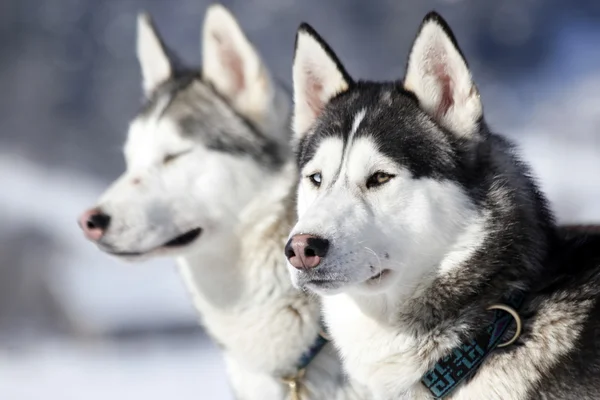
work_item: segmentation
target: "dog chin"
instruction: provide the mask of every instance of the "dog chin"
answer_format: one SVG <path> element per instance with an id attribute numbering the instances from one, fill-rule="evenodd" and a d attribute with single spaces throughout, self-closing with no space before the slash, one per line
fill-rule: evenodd
<path id="1" fill-rule="evenodd" d="M 303 284 L 302 288 L 317 294 L 320 295 L 333 295 L 338 294 L 345 291 L 348 285 L 348 282 L 332 281 L 308 281 Z"/>
<path id="2" fill-rule="evenodd" d="M 297 289 L 307 291 L 321 295 L 333 294 L 341 292 L 347 284 L 347 282 L 339 281 L 332 279 L 324 279 L 316 275 L 308 276 L 296 270 L 292 267 L 288 265 L 292 284 Z"/>

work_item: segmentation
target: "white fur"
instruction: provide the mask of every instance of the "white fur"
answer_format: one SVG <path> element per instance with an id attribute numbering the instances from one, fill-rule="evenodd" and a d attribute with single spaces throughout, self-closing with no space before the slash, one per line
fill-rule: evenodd
<path id="1" fill-rule="evenodd" d="M 301 29 L 297 35 L 296 49 L 293 66 L 294 98 L 294 110 L 293 129 L 297 138 L 301 138 L 309 132 L 310 128 L 321 113 L 329 100 L 337 94 L 348 89 L 348 83 L 345 79 L 343 74 L 338 68 L 336 64 L 321 45 L 310 33 Z"/>
<path id="2" fill-rule="evenodd" d="M 329 269 L 329 279 L 339 280 L 339 285 L 323 289 L 315 286 L 310 289 L 322 294 L 324 318 L 351 378 L 370 389 L 372 398 L 384 400 L 407 399 L 432 399 L 420 382 L 421 377 L 440 356 L 460 343 L 459 336 L 445 336 L 442 343 L 439 336 L 421 337 L 408 330 L 396 317 L 404 302 L 419 293 L 435 274 L 442 275 L 451 273 L 465 263 L 482 244 L 486 236 L 487 214 L 477 212 L 458 186 L 425 179 L 414 180 L 379 152 L 366 136 L 353 141 L 345 156 L 341 140 L 333 137 L 324 140 L 303 171 L 303 177 L 320 170 L 322 177 L 321 187 L 316 188 L 305 178 L 300 185 L 298 206 L 299 220 L 291 233 L 307 232 L 330 239 L 330 252 L 318 268 Z M 573 348 L 579 331 L 564 328 L 564 326 L 579 326 L 585 320 L 586 308 L 579 309 L 562 298 L 539 310 L 540 318 L 533 323 L 531 339 L 516 352 L 492 354 L 478 372 L 477 378 L 455 392 L 452 399 L 521 399 L 527 390 L 558 362 L 560 356 Z M 389 171 L 398 175 L 372 194 L 362 187 L 367 176 L 375 170 Z M 393 271 L 381 282 L 367 282 L 374 272 L 368 265 Z M 289 267 L 293 280 L 297 284 L 301 272 Z"/>
<path id="3" fill-rule="evenodd" d="M 311 286 L 307 287 L 322 295 L 325 320 L 344 361 L 345 367 L 353 379 L 369 387 L 375 397 L 383 399 L 411 398 L 422 392 L 418 382 L 428 366 L 422 359 L 421 348 L 432 345 L 434 339 L 416 337 L 397 324 L 395 310 L 436 274 L 448 273 L 465 261 L 481 243 L 487 216 L 476 212 L 467 195 L 455 184 L 425 178 L 413 179 L 408 172 L 381 153 L 367 135 L 348 142 L 344 155 L 341 138 L 325 139 L 302 171 L 302 177 L 321 171 L 322 185 L 317 189 L 306 177 L 301 181 L 298 198 L 299 220 L 291 233 L 308 232 L 331 240 L 329 252 L 319 266 L 333 283 L 326 288 Z M 375 190 L 366 190 L 365 183 L 368 177 L 377 170 L 396 175 L 392 180 Z M 289 267 L 294 284 L 300 283 L 302 272 Z M 450 338 L 446 344 L 435 344 L 444 350 L 458 344 L 458 338 Z M 380 281 L 370 279 L 382 270 L 392 271 Z M 360 113 L 355 119 L 355 127 L 360 122 Z"/>
<path id="4" fill-rule="evenodd" d="M 467 260 L 473 256 L 480 246 L 482 246 L 489 233 L 486 229 L 486 222 L 489 217 L 489 212 L 484 212 L 478 217 L 473 219 L 469 225 L 457 236 L 456 241 L 452 249 L 447 253 L 439 266 L 438 273 L 442 275 L 450 273 L 460 266 Z"/>
<path id="5" fill-rule="evenodd" d="M 354 118 L 350 132 L 348 138 L 348 142 L 351 143 L 354 139 L 354 137 L 362 122 L 366 114 L 366 110 L 362 108 L 354 117 Z M 347 146 L 347 154 L 350 148 L 352 148 L 351 146 Z M 345 158 L 348 159 L 347 155 Z"/>
<path id="6" fill-rule="evenodd" d="M 368 135 L 351 138 L 345 144 L 336 136 L 321 140 L 312 158 L 303 167 L 298 193 L 298 222 L 290 234 L 309 233 L 329 240 L 329 250 L 314 270 L 297 270 L 288 264 L 294 285 L 305 287 L 322 295 L 324 318 L 350 377 L 370 390 L 370 398 L 377 400 L 420 399 L 432 400 L 431 394 L 421 383 L 422 376 L 440 358 L 462 342 L 457 333 L 434 331 L 419 335 L 402 317 L 407 303 L 419 297 L 436 277 L 453 274 L 479 250 L 487 238 L 490 215 L 485 211 L 479 211 L 459 184 L 425 178 L 413 179 L 409 172 L 382 153 Z M 524 345 L 507 352 L 493 352 L 470 382 L 458 388 L 449 398 L 456 400 L 519 400 L 574 347 L 592 304 L 576 302 L 558 292 L 538 309 L 534 320 L 528 327 Z M 467 137 L 474 135 L 477 120 L 481 115 L 481 103 L 464 60 L 435 18 L 425 22 L 411 53 L 405 85 L 416 94 L 422 106 L 432 117 L 456 135 Z M 395 176 L 388 182 L 372 190 L 366 187 L 367 178 L 377 170 Z M 321 173 L 321 183 L 318 188 L 311 182 L 310 175 Z M 354 118 L 353 130 L 360 129 L 360 114 Z M 498 189 L 493 192 L 501 199 L 506 193 Z M 441 99 L 452 99 L 448 109 Z M 391 271 L 375 279 L 382 270 Z M 443 85 L 445 78 L 450 78 L 450 85 Z"/>
<path id="7" fill-rule="evenodd" d="M 284 399 L 287 392 L 279 377 L 292 372 L 301 354 L 313 344 L 319 329 L 319 303 L 291 287 L 281 254 L 291 223 L 289 198 L 294 189 L 295 168 L 289 166 L 279 175 L 266 175 L 264 169 L 246 157 L 240 158 L 206 149 L 197 142 L 191 143 L 176 132 L 171 121 L 150 118 L 133 121 L 126 147 L 128 169 L 102 197 L 99 206 L 112 217 L 107 239 L 122 251 L 143 251 L 156 248 L 177 235 L 198 226 L 204 229 L 198 240 L 184 249 L 151 251 L 143 256 L 166 255 L 177 257 L 180 270 L 206 328 L 225 348 L 227 365 L 233 387 L 239 399 Z M 308 370 L 307 381 L 312 394 L 306 399 L 337 398 L 355 398 L 351 388 L 346 389 L 339 386 L 341 373 L 339 361 L 331 350 L 325 350 Z M 161 164 L 165 154 L 193 150 L 166 165 Z"/>
<path id="8" fill-rule="evenodd" d="M 149 14 L 139 14 L 137 22 L 137 56 L 141 67 L 143 88 L 146 95 L 149 95 L 159 85 L 169 79 L 172 73 L 172 67 L 158 36 L 155 31 Z"/>
<path id="9" fill-rule="evenodd" d="M 424 393 L 419 383 L 421 378 L 428 368 L 423 362 L 421 351 L 422 347 L 430 345 L 429 338 L 419 338 L 392 325 L 394 320 L 395 302 L 385 295 L 363 297 L 342 293 L 323 298 L 323 309 L 329 330 L 337 347 L 341 353 L 344 365 L 351 377 L 370 389 L 372 398 L 379 400 L 412 399 L 419 398 Z M 455 336 L 442 345 L 446 348 L 452 348 L 460 342 Z"/>
<path id="10" fill-rule="evenodd" d="M 434 19 L 425 22 L 414 43 L 410 55 L 404 84 L 405 88 L 414 92 L 423 108 L 442 125 L 457 135 L 468 137 L 474 135 L 478 120 L 482 114 L 482 106 L 478 92 L 465 61 L 444 30 Z M 452 105 L 446 109 L 444 99 L 452 99 Z"/>
<path id="11" fill-rule="evenodd" d="M 469 238 L 478 239 L 476 228 L 466 229 L 476 223 L 481 225 L 481 217 L 475 211 L 467 195 L 456 185 L 431 179 L 412 179 L 410 173 L 382 154 L 368 137 L 360 137 L 349 143 L 344 157 L 341 139 L 331 138 L 323 141 L 313 158 L 305 165 L 298 194 L 298 210 L 299 220 L 291 234 L 308 232 L 329 239 L 331 244 L 327 257 L 323 259 L 319 269 L 331 270 L 332 287 L 325 289 L 310 287 L 318 293 L 329 293 L 339 287 L 361 291 L 380 291 L 382 286 L 368 280 L 384 268 L 393 272 L 384 280 L 385 286 L 392 281 L 402 282 L 402 288 L 394 293 L 398 296 L 408 295 L 421 278 L 431 272 L 433 267 L 441 262 L 447 252 L 454 250 L 456 259 L 460 252 L 471 247 L 465 240 Z M 384 171 L 396 176 L 377 190 L 367 190 L 365 184 L 369 176 L 378 171 Z M 320 171 L 322 179 L 321 187 L 316 188 L 307 176 Z M 297 285 L 302 271 L 290 268 L 293 280 Z M 464 232 L 463 238 L 457 245 L 456 238 Z M 418 238 L 429 238 L 426 242 Z"/>
<path id="12" fill-rule="evenodd" d="M 199 141 L 178 132 L 178 127 L 159 104 L 151 115 L 141 114 L 131 124 L 125 149 L 127 169 L 103 195 L 98 206 L 111 217 L 110 225 L 101 243 L 112 251 L 144 253 L 137 260 L 159 255 L 175 256 L 182 275 L 207 330 L 223 348 L 233 390 L 238 400 L 283 400 L 288 398 L 288 388 L 280 380 L 281 376 L 293 373 L 300 357 L 314 342 L 320 329 L 318 300 L 293 288 L 289 279 L 282 254 L 286 238 L 294 218 L 293 206 L 297 172 L 292 162 L 273 172 L 249 157 L 229 154 L 207 148 Z M 302 400 L 337 399 L 360 399 L 359 392 L 345 383 L 340 362 L 331 346 L 327 346 L 310 365 L 302 387 Z M 201 236 L 185 248 L 167 249 L 160 246 L 179 235 L 198 226 L 203 229 Z M 212 8 L 208 20 L 224 10 Z M 178 154 L 177 158 L 164 162 L 165 156 Z M 278 107 L 265 107 L 265 112 L 274 113 Z M 273 121 L 283 116 L 269 117 Z M 195 89 L 210 91 L 209 87 Z"/>

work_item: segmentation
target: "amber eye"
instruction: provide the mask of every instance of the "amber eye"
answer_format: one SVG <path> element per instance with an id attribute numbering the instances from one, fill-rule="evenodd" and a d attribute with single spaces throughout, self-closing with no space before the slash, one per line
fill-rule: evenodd
<path id="1" fill-rule="evenodd" d="M 385 172 L 378 171 L 370 176 L 367 180 L 366 185 L 368 189 L 380 186 L 386 183 L 391 180 L 394 176 L 395 175 L 385 173 Z"/>
<path id="2" fill-rule="evenodd" d="M 316 186 L 316 187 L 320 187 L 322 178 L 321 175 L 322 174 L 318 172 L 308 176 L 308 177 L 312 184 Z"/>

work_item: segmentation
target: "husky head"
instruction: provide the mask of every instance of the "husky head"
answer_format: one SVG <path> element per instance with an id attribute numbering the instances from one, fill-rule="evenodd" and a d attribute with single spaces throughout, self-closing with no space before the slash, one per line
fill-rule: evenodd
<path id="1" fill-rule="evenodd" d="M 207 11 L 203 33 L 203 68 L 201 72 L 182 69 L 165 46 L 147 15 L 140 15 L 138 22 L 137 54 L 141 67 L 145 100 L 144 108 L 131 122 L 124 150 L 127 169 L 102 196 L 97 205 L 83 214 L 79 221 L 86 236 L 106 252 L 118 256 L 137 259 L 156 254 L 178 255 L 218 241 L 231 235 L 241 211 L 262 187 L 272 171 L 277 171 L 286 157 L 287 127 L 289 105 L 284 95 L 276 88 L 258 54 L 243 33 L 234 18 L 224 7 L 216 5 Z"/>
<path id="2" fill-rule="evenodd" d="M 293 125 L 301 178 L 298 193 L 299 220 L 291 233 L 286 252 L 294 284 L 323 294 L 350 291 L 364 294 L 383 293 L 393 285 L 394 290 L 413 290 L 417 284 L 443 270 L 449 270 L 466 256 L 483 236 L 485 215 L 477 206 L 476 196 L 465 184 L 465 179 L 476 170 L 474 150 L 484 134 L 480 97 L 464 58 L 447 24 L 434 12 L 424 19 L 409 56 L 404 82 L 380 83 L 353 81 L 333 52 L 311 27 L 303 23 L 297 34 L 293 73 L 295 106 Z"/>

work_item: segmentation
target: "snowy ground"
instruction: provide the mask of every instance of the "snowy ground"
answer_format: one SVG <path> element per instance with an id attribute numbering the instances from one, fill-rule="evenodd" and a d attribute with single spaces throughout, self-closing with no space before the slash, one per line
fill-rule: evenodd
<path id="1" fill-rule="evenodd" d="M 77 345 L 66 342 L 53 342 L 43 343 L 24 352 L 0 354 L 0 400 L 38 400 L 42 399 L 79 400 L 133 399 L 158 400 L 173 398 L 180 400 L 227 400 L 231 399 L 223 371 L 223 365 L 217 351 L 206 340 L 180 343 L 149 342 L 135 345 L 107 346 Z"/>

